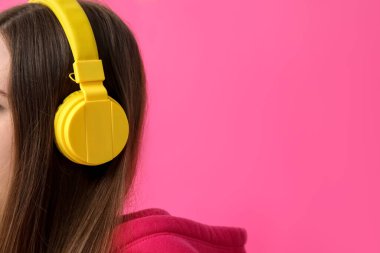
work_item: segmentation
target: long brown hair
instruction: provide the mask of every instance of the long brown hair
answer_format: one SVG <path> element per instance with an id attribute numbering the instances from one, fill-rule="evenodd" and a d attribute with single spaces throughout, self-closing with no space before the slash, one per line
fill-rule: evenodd
<path id="1" fill-rule="evenodd" d="M 112 237 L 115 228 L 121 221 L 124 201 L 129 198 L 134 181 L 144 124 L 146 100 L 145 73 L 139 49 L 135 37 L 124 21 L 106 6 L 96 2 L 78 1 L 87 15 L 93 30 L 104 69 L 105 77 L 104 85 L 110 96 L 120 103 L 126 112 L 130 126 L 129 138 L 126 146 L 118 156 L 109 162 L 98 166 L 87 166 L 73 163 L 62 155 L 54 144 L 54 118 L 56 110 L 66 96 L 80 88 L 68 75 L 73 72 L 73 56 L 63 29 L 53 12 L 44 5 L 27 3 L 6 10 L 0 13 L 0 34 L 4 37 L 11 56 L 11 66 L 8 96 L 14 124 L 14 161 L 8 196 L 0 222 L 0 252 L 24 253 L 29 252 L 107 252 L 111 251 Z"/>

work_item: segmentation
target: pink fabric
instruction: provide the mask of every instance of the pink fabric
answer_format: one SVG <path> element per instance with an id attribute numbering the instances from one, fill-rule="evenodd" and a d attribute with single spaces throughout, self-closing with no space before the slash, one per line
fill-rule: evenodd
<path id="1" fill-rule="evenodd" d="M 246 253 L 245 246 L 247 239 L 247 233 L 246 229 L 238 227 L 214 226 L 204 224 L 188 219 L 171 215 L 165 210 L 158 208 L 149 208 L 127 214 L 123 216 L 123 221 L 115 230 L 112 253 L 209 253 Z"/>

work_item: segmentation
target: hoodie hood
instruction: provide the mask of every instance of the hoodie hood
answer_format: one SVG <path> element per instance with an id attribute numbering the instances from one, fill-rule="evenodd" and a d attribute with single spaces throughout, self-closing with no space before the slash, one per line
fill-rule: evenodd
<path id="1" fill-rule="evenodd" d="M 247 231 L 243 228 L 238 227 L 216 226 L 209 225 L 185 218 L 170 215 L 168 211 L 158 208 L 149 208 L 123 215 L 122 223 L 118 225 L 115 231 L 112 252 L 113 253 L 184 253 L 246 253 L 245 244 L 247 240 Z"/>

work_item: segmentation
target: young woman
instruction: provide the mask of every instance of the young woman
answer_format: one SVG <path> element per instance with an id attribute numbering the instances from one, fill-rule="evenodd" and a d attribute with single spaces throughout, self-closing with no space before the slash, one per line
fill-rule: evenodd
<path id="1" fill-rule="evenodd" d="M 194 252 L 232 252 L 236 253 L 245 252 L 246 230 L 241 228 L 211 226 L 171 215 L 163 209 L 151 208 L 123 215 L 123 202 L 128 198 L 135 174 L 144 122 L 146 99 L 145 72 L 137 43 L 131 31 L 117 15 L 106 7 L 94 2 L 78 1 L 85 12 L 91 24 L 106 77 L 104 85 L 109 95 L 117 101 L 126 112 L 129 123 L 129 135 L 127 144 L 121 153 L 111 161 L 97 166 L 86 166 L 72 162 L 61 154 L 54 142 L 54 117 L 58 107 L 69 94 L 79 89 L 78 85 L 68 77 L 73 71 L 73 56 L 65 33 L 53 12 L 45 6 L 35 3 L 26 3 L 0 12 L 0 201 L 0 252 L 24 253 L 29 252 L 132 252 Z"/>

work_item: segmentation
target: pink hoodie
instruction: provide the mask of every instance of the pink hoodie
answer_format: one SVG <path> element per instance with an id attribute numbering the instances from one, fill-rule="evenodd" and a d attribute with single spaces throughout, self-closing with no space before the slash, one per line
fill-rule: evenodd
<path id="1" fill-rule="evenodd" d="M 123 215 L 123 221 L 115 230 L 112 253 L 246 253 L 245 246 L 247 239 L 247 233 L 246 229 L 238 227 L 214 226 L 200 223 L 189 219 L 173 216 L 163 209 L 157 208 L 149 208 Z"/>

